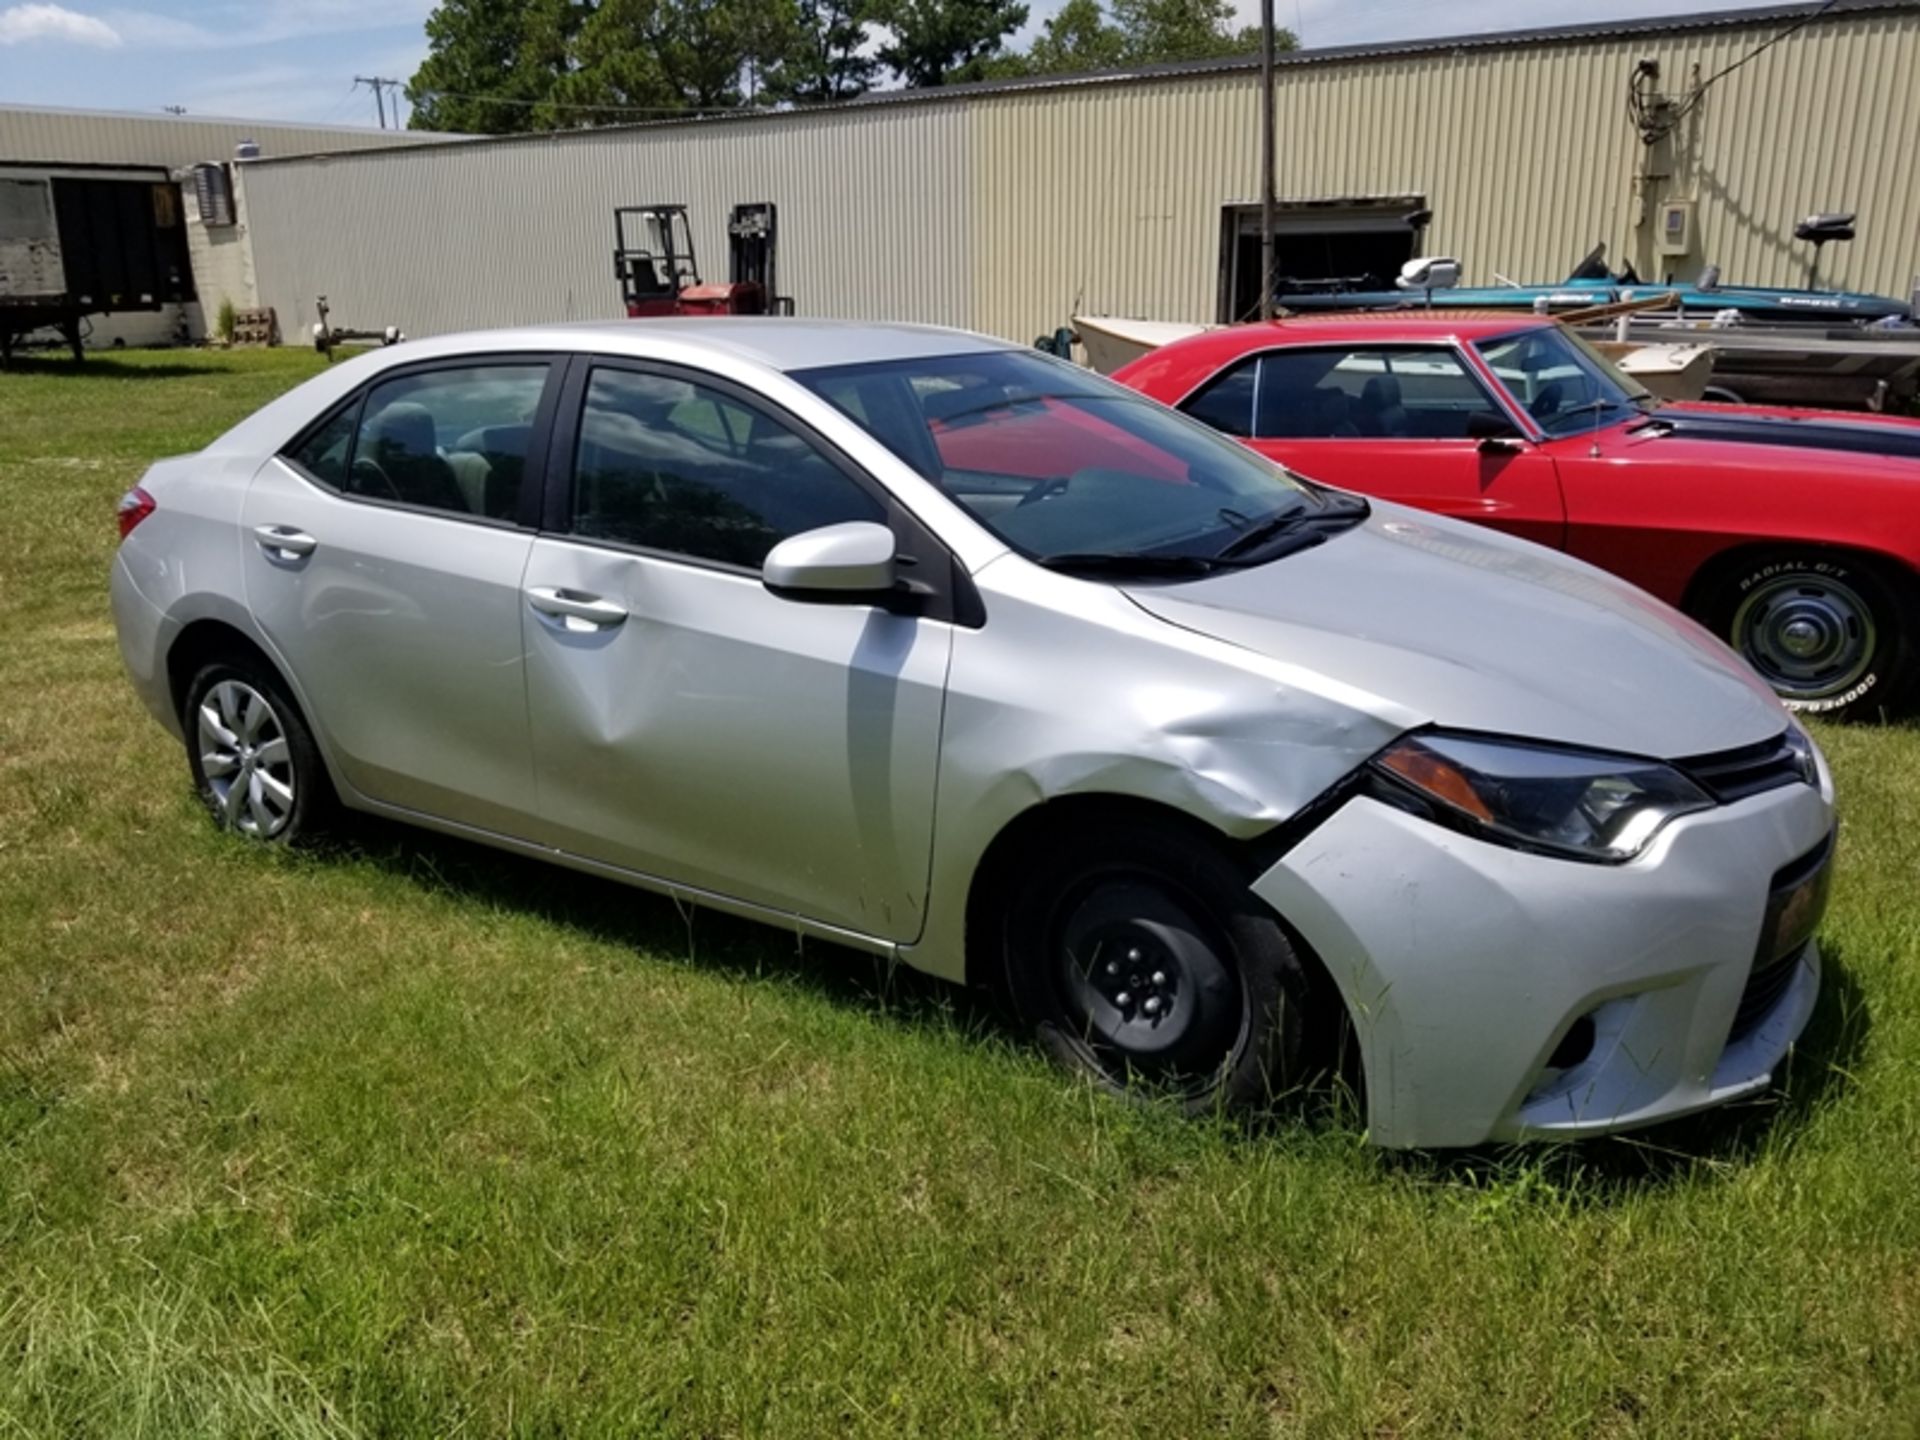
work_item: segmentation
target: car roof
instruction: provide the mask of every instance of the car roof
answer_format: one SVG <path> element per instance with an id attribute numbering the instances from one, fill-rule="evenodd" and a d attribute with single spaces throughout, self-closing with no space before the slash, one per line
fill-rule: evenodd
<path id="1" fill-rule="evenodd" d="M 1456 339 L 1471 341 L 1554 325 L 1553 319 L 1524 312 L 1483 309 L 1423 309 L 1381 310 L 1290 316 L 1270 322 L 1234 328 L 1238 330 L 1268 329 L 1279 333 L 1287 343 L 1326 340 L 1379 340 L 1385 330 L 1412 340 Z"/>
<path id="2" fill-rule="evenodd" d="M 1156 349 L 1120 369 L 1115 378 L 1169 401 L 1225 366 L 1261 350 L 1285 346 L 1426 344 L 1468 343 L 1553 326 L 1557 321 L 1525 312 L 1459 309 L 1445 310 L 1421 308 L 1416 310 L 1366 311 L 1298 315 L 1207 330 Z"/>
<path id="3" fill-rule="evenodd" d="M 395 361 L 498 351 L 555 350 L 622 354 L 642 358 L 683 358 L 691 351 L 722 355 L 783 372 L 868 362 L 1014 349 L 1010 342 L 955 329 L 911 324 L 776 317 L 715 316 L 601 320 L 462 333 L 407 342 L 390 353 Z"/>

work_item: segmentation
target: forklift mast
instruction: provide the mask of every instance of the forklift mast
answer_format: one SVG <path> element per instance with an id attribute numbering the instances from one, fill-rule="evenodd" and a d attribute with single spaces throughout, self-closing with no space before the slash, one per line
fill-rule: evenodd
<path id="1" fill-rule="evenodd" d="M 773 202 L 753 202 L 734 205 L 728 220 L 730 280 L 736 284 L 756 285 L 768 300 L 768 313 L 792 315 L 793 299 L 778 295 L 776 262 L 777 210 Z"/>

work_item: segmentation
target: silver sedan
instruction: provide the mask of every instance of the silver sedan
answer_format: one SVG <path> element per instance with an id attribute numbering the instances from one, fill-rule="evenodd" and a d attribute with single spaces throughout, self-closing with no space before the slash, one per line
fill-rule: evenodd
<path id="1" fill-rule="evenodd" d="M 1002 991 L 1053 1055 L 1110 1088 L 1138 1087 L 1194 1108 L 1255 1103 L 1315 1075 L 1347 1039 L 1362 1060 L 1370 1136 L 1388 1146 L 1436 1146 L 1611 1131 L 1699 1109 L 1762 1088 L 1813 1010 L 1834 816 L 1825 762 L 1759 681 L 1697 625 L 1603 573 L 1522 542 L 1312 484 L 1133 393 L 1053 359 L 976 336 L 921 328 L 729 319 L 576 325 L 440 338 L 359 357 L 272 403 L 197 454 L 158 462 L 122 503 L 112 598 L 127 669 L 157 719 L 183 739 L 198 790 L 220 822 L 263 843 L 296 840 L 337 805 L 383 814 L 684 897 Z"/>

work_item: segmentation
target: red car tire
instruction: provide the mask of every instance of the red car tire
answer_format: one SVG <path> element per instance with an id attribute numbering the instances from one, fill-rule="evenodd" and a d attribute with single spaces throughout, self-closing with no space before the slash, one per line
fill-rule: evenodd
<path id="1" fill-rule="evenodd" d="M 1752 554 L 1721 571 L 1705 595 L 1704 618 L 1774 689 L 1789 709 L 1833 719 L 1878 719 L 1901 709 L 1916 684 L 1915 628 L 1920 606 L 1913 580 L 1865 557 L 1815 550 L 1783 549 Z"/>

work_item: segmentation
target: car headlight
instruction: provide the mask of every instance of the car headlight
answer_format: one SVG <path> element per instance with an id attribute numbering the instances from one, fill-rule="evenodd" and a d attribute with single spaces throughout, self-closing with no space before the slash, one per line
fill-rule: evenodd
<path id="1" fill-rule="evenodd" d="M 1437 822 L 1516 846 L 1584 860 L 1618 863 L 1640 854 L 1662 826 L 1677 816 L 1713 807 L 1713 799 L 1680 772 L 1660 762 L 1514 741 L 1433 732 L 1405 736 L 1375 757 L 1373 767 L 1386 781 L 1385 798 L 1407 803 Z"/>

